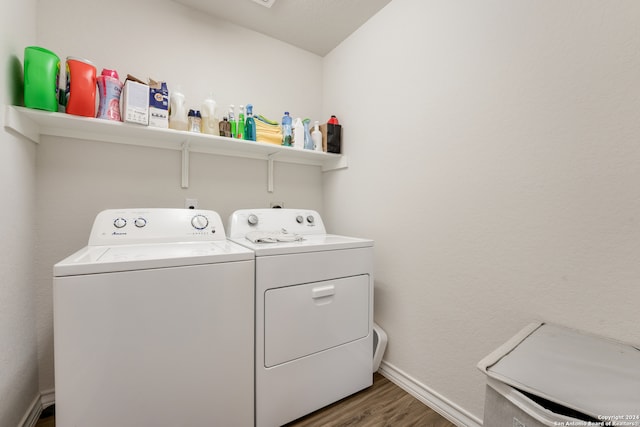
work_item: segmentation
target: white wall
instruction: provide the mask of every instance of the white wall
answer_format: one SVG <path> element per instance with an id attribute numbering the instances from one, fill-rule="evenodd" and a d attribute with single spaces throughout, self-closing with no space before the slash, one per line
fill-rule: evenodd
<path id="1" fill-rule="evenodd" d="M 35 289 L 33 269 L 35 242 L 35 147 L 33 143 L 11 134 L 4 129 L 3 119 L 0 120 L 3 126 L 0 130 L 0 192 L 3 208 L 0 214 L 0 234 L 2 241 L 0 248 L 0 426 L 17 426 L 39 394 L 36 332 Z M 36 1 L 17 2 L 2 0 L 0 19 L 0 106 L 20 102 L 22 95 L 21 85 L 23 53 L 24 47 L 35 43 Z"/>
<path id="2" fill-rule="evenodd" d="M 114 67 L 123 77 L 128 73 L 141 78 L 151 77 L 168 81 L 170 89 L 175 82 L 181 83 L 189 108 L 196 108 L 211 90 L 219 105 L 254 103 L 256 112 L 278 121 L 285 109 L 303 117 L 318 117 L 321 103 L 321 58 L 281 42 L 201 14 L 170 1 L 137 1 L 115 0 L 107 4 L 97 1 L 67 0 L 63 2 L 39 1 L 38 43 L 56 52 L 64 60 L 67 55 L 89 58 L 101 69 Z M 191 154 L 190 189 L 181 189 L 181 152 L 48 137 L 37 148 L 38 231 L 39 257 L 37 272 L 38 300 L 38 341 L 40 352 L 40 388 L 46 392 L 54 387 L 53 365 L 51 268 L 53 264 L 85 245 L 95 215 L 102 209 L 120 207 L 183 207 L 186 197 L 199 199 L 200 208 L 217 210 L 225 220 L 235 208 L 268 207 L 271 201 L 284 202 L 286 207 L 306 207 L 322 211 L 322 174 L 319 167 L 275 163 L 275 193 L 267 193 L 267 162 L 199 154 Z M 146 41 L 157 40 L 147 51 L 135 49 L 130 42 Z M 75 22 L 61 30 L 61 22 Z"/>
<path id="3" fill-rule="evenodd" d="M 482 419 L 484 376 L 474 367 L 478 361 L 528 323 L 540 319 L 640 344 L 640 285 L 640 150 L 637 145 L 640 132 L 640 3 L 634 0 L 606 2 L 600 0 L 538 1 L 444 1 L 394 0 L 324 59 L 324 115 L 336 114 L 344 125 L 344 150 L 350 157 L 350 169 L 325 175 L 324 186 L 325 217 L 332 230 L 376 239 L 376 320 L 390 335 L 386 361 L 457 404 L 475 418 Z"/>

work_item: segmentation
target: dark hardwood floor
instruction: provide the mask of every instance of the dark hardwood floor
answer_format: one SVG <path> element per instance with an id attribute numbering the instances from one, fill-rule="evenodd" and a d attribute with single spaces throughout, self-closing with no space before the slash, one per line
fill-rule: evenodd
<path id="1" fill-rule="evenodd" d="M 405 427 L 411 426 L 422 427 L 456 427 L 452 423 L 381 375 L 376 372 L 373 386 L 328 406 L 286 425 L 286 427 Z"/>
<path id="2" fill-rule="evenodd" d="M 286 427 L 405 427 L 411 426 L 422 427 L 456 427 L 450 422 L 381 375 L 376 372 L 373 386 L 286 425 Z M 35 427 L 55 427 L 55 416 L 52 409 L 44 411 Z"/>

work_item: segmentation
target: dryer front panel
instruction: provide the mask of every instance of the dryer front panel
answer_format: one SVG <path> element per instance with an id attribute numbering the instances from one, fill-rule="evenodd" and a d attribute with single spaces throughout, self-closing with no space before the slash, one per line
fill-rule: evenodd
<path id="1" fill-rule="evenodd" d="M 369 333 L 369 305 L 370 299 L 369 290 L 370 276 L 364 274 L 356 276 L 280 288 L 270 289 L 265 292 L 264 305 L 265 367 L 271 367 L 366 337 Z"/>

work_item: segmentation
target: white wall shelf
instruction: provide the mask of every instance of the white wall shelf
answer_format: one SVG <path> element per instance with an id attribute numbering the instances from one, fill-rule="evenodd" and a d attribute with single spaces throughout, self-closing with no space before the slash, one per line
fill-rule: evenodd
<path id="1" fill-rule="evenodd" d="M 54 112 L 49 112 L 14 106 L 6 106 L 5 115 L 5 127 L 14 131 L 37 143 L 41 142 L 41 137 L 46 135 L 95 141 L 108 142 L 177 150 L 182 151 L 182 188 L 188 188 L 189 164 L 189 153 L 193 152 L 265 160 L 269 161 L 268 191 L 273 192 L 273 161 L 320 166 L 322 171 L 327 171 L 348 168 L 348 160 L 345 155 L 305 150 L 259 142 L 240 140 L 218 136 L 150 127 L 133 124 L 77 116 Z"/>

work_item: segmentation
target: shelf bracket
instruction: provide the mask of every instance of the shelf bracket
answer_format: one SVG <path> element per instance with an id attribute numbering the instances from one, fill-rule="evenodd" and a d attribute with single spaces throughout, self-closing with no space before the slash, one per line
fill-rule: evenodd
<path id="1" fill-rule="evenodd" d="M 182 169 L 181 187 L 185 189 L 189 187 L 189 163 L 190 165 L 189 158 L 189 143 L 190 142 L 186 141 L 182 143 L 182 164 L 181 171 Z"/>
<path id="2" fill-rule="evenodd" d="M 274 158 L 277 154 L 278 153 L 273 153 L 268 155 L 268 177 L 267 190 L 270 194 L 274 192 L 274 176 L 273 178 L 274 172 Z"/>

